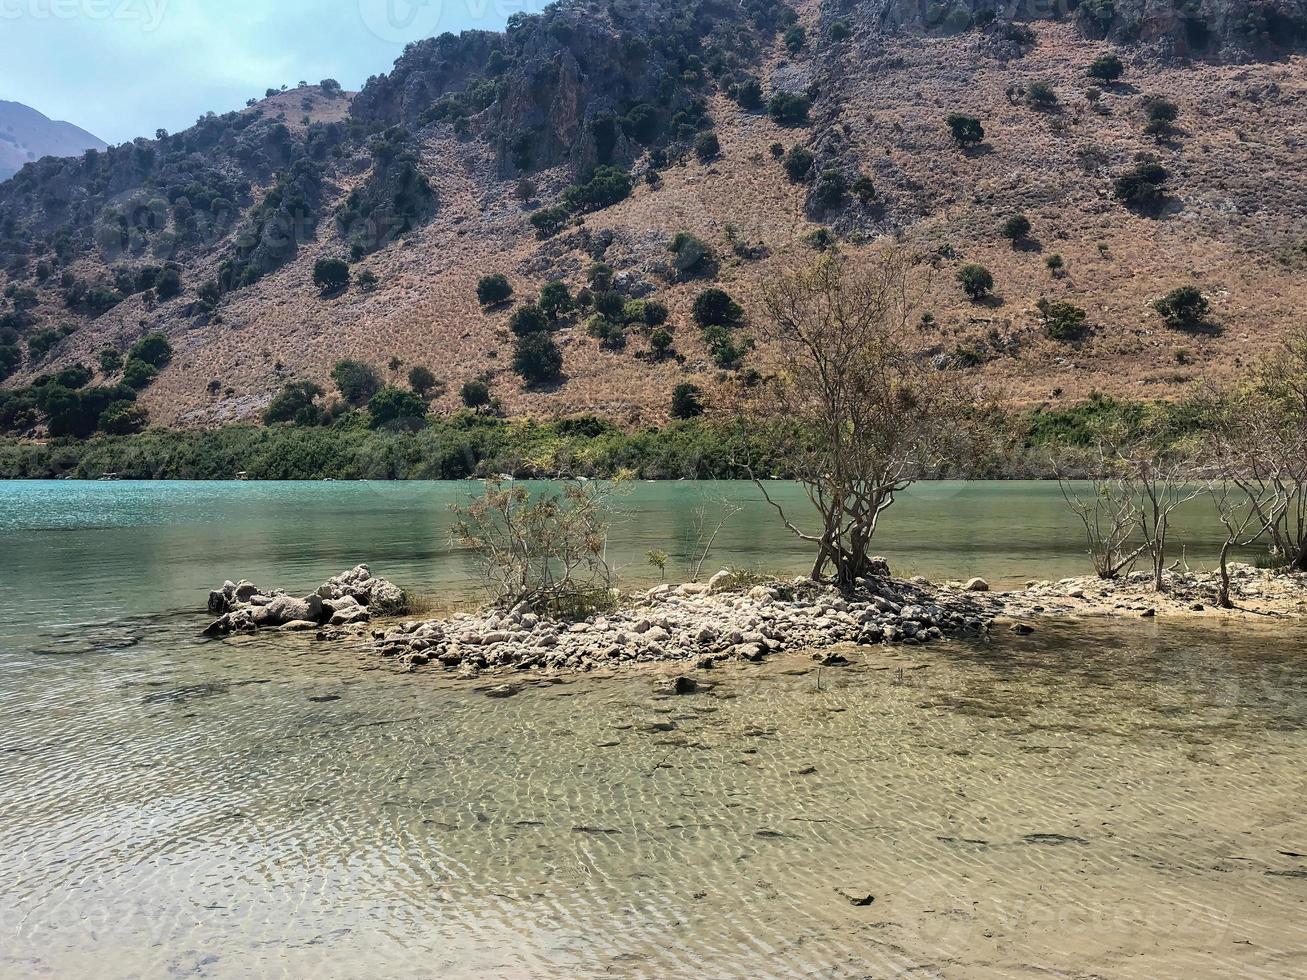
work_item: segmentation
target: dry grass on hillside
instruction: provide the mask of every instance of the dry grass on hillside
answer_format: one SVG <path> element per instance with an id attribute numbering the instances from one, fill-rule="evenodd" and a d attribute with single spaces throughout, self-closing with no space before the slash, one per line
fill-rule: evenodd
<path id="1" fill-rule="evenodd" d="M 936 258 L 929 303 L 934 320 L 921 342 L 945 354 L 966 347 L 988 359 L 977 371 L 1019 403 L 1079 400 L 1094 390 L 1130 397 L 1176 397 L 1200 379 L 1227 375 L 1271 344 L 1284 325 L 1307 317 L 1306 255 L 1293 250 L 1307 238 L 1307 60 L 1230 67 L 1138 65 L 1123 51 L 1130 72 L 1120 85 L 1104 87 L 1097 111 L 1087 102 L 1084 68 L 1102 49 L 1064 25 L 1042 24 L 1037 46 L 1022 58 L 1002 65 L 973 34 L 947 39 L 863 37 L 847 43 L 836 71 L 776 55 L 768 72 L 817 80 L 825 90 L 813 113 L 812 139 L 826 146 L 831 127 L 848 130 L 834 142 L 876 182 L 881 200 L 844 222 L 898 235 Z M 721 160 L 671 168 L 656 191 L 640 183 L 629 200 L 585 219 L 590 233 L 614 233 L 604 260 L 647 281 L 670 307 L 682 364 L 651 365 L 634 357 L 644 342 L 635 335 L 625 353 L 604 353 L 578 324 L 560 332 L 567 380 L 554 391 L 528 392 L 506 368 L 511 352 L 504 311 L 486 315 L 475 301 L 475 282 L 487 272 L 506 271 L 523 298 L 554 277 L 578 286 L 592 257 L 555 241 L 538 243 L 510 182 L 498 182 L 488 151 L 476 143 L 434 138 L 424 149 L 424 167 L 441 197 L 439 216 L 421 231 L 360 263 L 381 279 L 377 291 L 322 299 L 310 280 L 315 258 L 344 251 L 329 221 L 294 263 L 228 299 L 220 323 L 190 330 L 167 306 L 151 314 L 131 300 L 74 336 L 62 361 L 88 361 L 106 343 L 160 323 L 174 334 L 178 357 L 143 399 L 158 423 L 199 425 L 254 417 L 287 377 L 325 378 L 340 357 L 365 357 L 382 368 L 392 356 L 429 367 L 450 386 L 439 406 L 453 409 L 460 384 L 490 369 L 508 412 L 548 416 L 591 411 L 629 424 L 664 420 L 670 391 L 681 380 L 719 386 L 688 312 L 701 283 L 669 284 L 655 274 L 672 234 L 688 230 L 712 244 L 722 258 L 719 282 L 754 313 L 759 287 L 782 264 L 811 259 L 803 187 L 789 183 L 768 148 L 808 140 L 809 131 L 782 128 L 719 97 L 711 104 L 724 151 Z M 1137 217 L 1110 198 L 1111 178 L 1143 150 L 1155 154 L 1173 174 L 1174 205 L 1160 218 Z M 1175 286 L 1193 282 L 1209 294 L 1220 335 L 1185 335 L 1166 329 L 1149 304 Z M 1077 346 L 1044 339 L 1033 306 L 1043 296 L 1070 300 L 1088 309 L 1093 335 Z M 1167 143 L 1143 136 L 1143 97 L 1162 94 L 1179 105 L 1181 134 Z M 953 278 L 962 262 L 980 262 L 994 272 L 998 300 L 988 306 L 968 303 Z M 983 118 L 986 147 L 965 155 L 950 142 L 943 118 L 957 109 Z M 1042 114 L 1008 98 L 1008 87 L 1038 79 L 1054 83 L 1062 109 Z M 1033 221 L 1032 244 L 1016 249 L 998 232 L 1003 219 L 1019 211 Z M 742 239 L 766 244 L 771 257 L 755 262 L 734 257 L 726 236 L 732 224 Z M 540 199 L 549 202 L 566 183 L 558 172 L 539 175 Z M 290 122 L 300 104 L 294 92 L 273 99 Z M 1044 261 L 1053 252 L 1063 256 L 1067 275 L 1054 279 Z M 343 112 L 344 100 L 318 101 L 317 112 Z M 207 270 L 192 269 L 187 279 L 201 282 Z M 766 368 L 765 350 L 750 363 Z"/>

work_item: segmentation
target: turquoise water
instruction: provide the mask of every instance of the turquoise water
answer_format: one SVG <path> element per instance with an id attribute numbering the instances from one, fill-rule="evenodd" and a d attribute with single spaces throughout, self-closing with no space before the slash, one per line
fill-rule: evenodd
<path id="1" fill-rule="evenodd" d="M 304 590 L 360 559 L 404 585 L 455 602 L 473 597 L 469 559 L 447 544 L 448 508 L 474 485 L 0 485 L 0 977 L 558 977 L 656 978 L 938 976 L 1286 977 L 1307 975 L 1307 633 L 1301 624 L 1144 621 L 1044 624 L 1030 637 L 851 652 L 852 667 L 821 671 L 802 652 L 709 673 L 699 695 L 665 698 L 649 672 L 532 680 L 508 701 L 486 698 L 488 682 L 395 673 L 364 645 L 287 637 L 200 641 L 206 590 L 228 576 Z M 1084 571 L 1078 539 L 1053 485 L 924 486 L 896 508 L 882 547 L 901 572 L 1014 580 Z M 682 578 L 698 505 L 726 493 L 749 502 L 724 532 L 712 560 L 802 572 L 807 557 L 746 486 L 637 486 L 613 532 L 612 557 L 632 578 L 657 576 L 642 561 L 654 546 L 672 553 L 672 575 Z M 1199 508 L 1186 511 L 1182 538 L 1194 560 L 1211 552 Z"/>
<path id="2" fill-rule="evenodd" d="M 0 483 L 0 550 L 7 573 L 0 579 L 0 645 L 67 633 L 71 627 L 200 612 L 208 590 L 230 578 L 302 593 L 360 561 L 409 590 L 430 594 L 442 605 L 476 600 L 475 568 L 469 556 L 449 543 L 450 504 L 466 503 L 481 485 L 468 483 L 58 483 Z M 937 483 L 914 486 L 887 515 L 878 549 L 890 558 L 896 574 L 959 579 L 982 575 L 998 586 L 1088 572 L 1080 531 L 1054 483 Z M 638 484 L 620 501 L 610 540 L 610 559 L 630 586 L 659 580 L 644 556 L 652 549 L 669 553 L 668 579 L 686 580 L 705 525 L 715 526 L 726 500 L 743 508 L 726 523 L 704 568 L 707 574 L 731 564 L 790 575 L 809 571 L 811 548 L 787 533 L 752 484 L 679 483 Z M 1217 549 L 1209 505 L 1198 501 L 1182 513 L 1175 543 L 1198 565 L 1209 565 Z M 806 504 L 797 486 L 777 484 L 770 491 L 803 516 Z"/>

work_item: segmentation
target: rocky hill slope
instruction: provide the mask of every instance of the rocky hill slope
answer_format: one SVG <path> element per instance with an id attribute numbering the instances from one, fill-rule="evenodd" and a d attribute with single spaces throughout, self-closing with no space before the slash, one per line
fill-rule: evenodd
<path id="1" fill-rule="evenodd" d="M 332 363 L 353 356 L 386 371 L 424 364 L 447 385 L 435 406 L 453 409 L 462 383 L 485 376 L 507 412 L 549 416 L 588 412 L 632 423 L 664 420 L 673 387 L 687 381 L 719 393 L 770 362 L 766 349 L 747 349 L 760 286 L 779 268 L 832 245 L 854 255 L 889 235 L 919 252 L 930 275 L 920 342 L 942 364 L 973 369 L 1025 404 L 1075 401 L 1095 390 L 1130 397 L 1176 397 L 1201 380 L 1231 373 L 1307 313 L 1307 57 L 1307 4 L 1204 0 L 1181 19 L 1169 4 L 1089 0 L 1064 17 L 1011 21 L 980 0 L 946 5 L 898 0 L 566 2 L 537 17 L 515 17 L 505 34 L 472 33 L 413 44 L 392 70 L 352 96 L 329 84 L 277 94 L 239 114 L 205 117 L 187 132 L 30 167 L 0 187 L 0 252 L 8 300 L 0 310 L 0 368 L 9 389 L 80 362 L 111 384 L 117 375 L 97 367 L 102 350 L 125 351 L 145 333 L 164 331 L 176 354 L 139 400 L 156 423 L 191 426 L 254 419 L 288 380 L 327 381 Z M 611 330 L 616 311 L 587 328 L 592 310 L 563 316 L 550 326 L 564 358 L 561 380 L 529 387 L 511 371 L 513 303 L 483 309 L 475 287 L 483 275 L 505 273 L 520 304 L 557 279 L 577 294 L 601 265 L 623 298 L 664 303 L 672 351 L 644 323 Z M 743 308 L 743 323 L 724 335 L 695 325 L 694 300 L 706 287 L 724 288 Z M 1152 303 L 1184 285 L 1196 285 L 1211 306 L 1207 315 L 1179 330 Z M 1160 196 L 1122 201 L 1117 181 L 1143 162 L 1166 172 Z M 325 295 L 313 280 L 316 261 L 349 259 L 354 285 Z M 955 277 L 964 264 L 983 264 L 994 277 L 993 293 L 973 303 Z M 976 118 L 984 137 L 961 146 L 945 121 L 953 113 Z M 1041 300 L 1078 306 L 1085 318 L 1060 331 Z M 1124 70 L 1116 80 L 1090 78 L 1088 67 L 1110 53 Z M 170 262 L 181 292 L 153 287 Z M 1030 229 L 1008 238 L 1004 225 L 1023 214 Z"/>
<path id="2" fill-rule="evenodd" d="M 46 156 L 64 157 L 77 156 L 89 149 L 103 150 L 107 146 L 102 140 L 69 123 L 51 120 L 38 111 L 20 103 L 0 100 L 0 181 L 8 179 L 28 163 Z"/>

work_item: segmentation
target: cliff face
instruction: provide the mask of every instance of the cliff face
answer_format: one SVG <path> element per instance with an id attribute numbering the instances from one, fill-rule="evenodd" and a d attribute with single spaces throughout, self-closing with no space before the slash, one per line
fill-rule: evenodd
<path id="1" fill-rule="evenodd" d="M 537 16 L 515 18 L 506 32 L 448 35 L 411 45 L 389 73 L 371 79 L 357 96 L 309 85 L 165 137 L 27 165 L 0 195 L 0 385 L 11 390 L 160 329 L 179 353 L 140 399 L 157 423 L 188 425 L 253 419 L 288 379 L 329 384 L 331 363 L 345 357 L 429 365 L 449 386 L 440 407 L 454 409 L 462 382 L 488 374 L 507 411 L 543 415 L 588 412 L 632 422 L 664 419 L 670 390 L 685 380 L 720 392 L 769 362 L 764 349 L 727 368 L 691 316 L 696 293 L 714 282 L 756 316 L 758 288 L 782 265 L 812 258 L 814 242 L 834 242 L 849 255 L 888 235 L 921 249 L 936 272 L 923 344 L 940 358 L 961 358 L 1023 400 L 1072 400 L 1097 389 L 1131 397 L 1174 396 L 1199 379 L 1232 371 L 1307 307 L 1307 193 L 1299 177 L 1307 163 L 1307 63 L 1298 53 L 1302 0 L 1270 5 L 1199 0 L 1182 19 L 1153 0 L 1092 0 L 1066 12 L 911 0 L 612 0 L 570 0 Z M 580 317 L 557 328 L 567 381 L 550 389 L 525 388 L 511 371 L 507 311 L 483 311 L 475 299 L 478 278 L 503 271 L 525 301 L 551 279 L 579 290 L 596 261 L 612 266 L 625 296 L 667 304 L 675 356 L 653 356 L 647 336 L 632 328 L 624 348 L 588 335 Z M 1158 325 L 1151 301 L 1185 281 L 1202 286 L 1220 315 L 1222 333 L 1173 338 Z M 1157 160 L 1171 176 L 1165 207 L 1145 217 L 1113 200 L 1113 179 L 1141 159 Z M 1092 329 L 1073 347 L 1044 339 L 1035 305 L 1045 297 L 1086 309 Z M 1001 285 L 991 306 L 968 304 L 953 280 L 959 262 L 982 262 Z M 324 298 L 312 280 L 317 259 L 341 257 L 367 285 Z M 680 231 L 709 247 L 712 259 L 687 273 L 667 249 Z M 959 111 L 983 121 L 984 142 L 963 152 L 943 120 Z M 1107 50 L 1120 55 L 1126 74 L 1119 84 L 1094 83 L 1085 69 Z M 1147 132 L 1150 99 L 1172 101 L 1179 119 L 1164 131 Z M 1015 213 L 1027 214 L 1036 229 L 1017 249 L 998 230 Z M 182 284 L 176 297 L 145 288 L 172 262 Z M 775 149 L 811 153 L 812 167 L 788 176 Z M 1037 82 L 1056 99 L 1035 109 L 1025 95 Z M 603 187 L 583 187 L 601 164 L 613 166 Z"/>
<path id="2" fill-rule="evenodd" d="M 1070 20 L 1088 36 L 1123 44 L 1150 44 L 1160 56 L 1214 60 L 1236 63 L 1283 55 L 1307 43 L 1307 0 L 1050 0 L 1013 0 L 1003 3 L 992 0 L 863 0 L 846 6 L 846 12 L 858 22 L 888 29 L 954 34 L 994 21 L 1031 20 Z"/>
<path id="3" fill-rule="evenodd" d="M 6 180 L 28 163 L 47 156 L 60 157 L 75 156 L 88 149 L 102 149 L 107 145 L 95 136 L 69 123 L 51 120 L 38 111 L 19 103 L 0 100 L 0 181 Z"/>

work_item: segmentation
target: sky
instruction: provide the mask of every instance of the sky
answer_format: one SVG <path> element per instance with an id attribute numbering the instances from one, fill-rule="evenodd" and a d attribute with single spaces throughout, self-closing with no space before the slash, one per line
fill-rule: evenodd
<path id="1" fill-rule="evenodd" d="M 0 99 L 21 102 L 55 119 L 71 122 L 112 144 L 154 134 L 159 127 L 173 132 L 188 128 L 203 112 L 236 110 L 269 88 L 332 77 L 354 91 L 371 75 L 387 72 L 407 42 L 448 32 L 476 28 L 500 30 L 515 11 L 539 12 L 546 0 L 0 0 Z"/>

